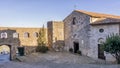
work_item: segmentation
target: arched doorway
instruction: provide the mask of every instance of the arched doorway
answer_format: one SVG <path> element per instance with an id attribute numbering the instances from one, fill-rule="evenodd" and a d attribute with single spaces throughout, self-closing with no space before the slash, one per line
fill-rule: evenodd
<path id="1" fill-rule="evenodd" d="M 104 39 L 103 38 L 99 38 L 98 41 L 98 58 L 101 59 L 105 60 L 104 50 L 103 49 L 103 45 L 101 45 L 104 41 Z"/>
<path id="2" fill-rule="evenodd" d="M 11 46 L 9 45 L 0 45 L 0 62 L 3 62 L 10 61 L 11 57 Z"/>

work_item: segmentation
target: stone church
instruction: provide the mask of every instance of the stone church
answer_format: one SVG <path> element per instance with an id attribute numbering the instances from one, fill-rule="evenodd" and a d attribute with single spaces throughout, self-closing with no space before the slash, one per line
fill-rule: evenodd
<path id="1" fill-rule="evenodd" d="M 120 32 L 120 16 L 118 16 L 106 14 L 97 13 L 93 12 L 89 12 L 81 10 L 75 10 L 70 14 L 62 21 L 48 21 L 47 24 L 47 28 L 45 28 L 46 35 L 47 45 L 49 48 L 54 49 L 57 51 L 68 51 L 72 48 L 75 54 L 78 50 L 82 52 L 82 54 L 93 58 L 96 59 L 103 59 L 107 61 L 115 61 L 115 58 L 113 57 L 108 53 L 104 52 L 101 48 L 101 42 L 104 42 L 107 36 L 114 33 L 115 34 L 119 34 Z M 5 45 L 9 46 L 10 48 L 11 55 L 10 58 L 13 59 L 16 57 L 17 49 L 19 47 L 24 47 L 25 53 L 26 54 L 28 54 L 34 52 L 37 45 L 37 41 L 39 30 L 42 28 L 32 28 L 8 27 L 0 27 L 0 46 Z"/>
<path id="2" fill-rule="evenodd" d="M 91 57 L 95 59 L 103 59 L 107 61 L 115 61 L 115 58 L 110 55 L 109 53 L 105 53 L 101 48 L 100 44 L 102 43 L 100 42 L 104 42 L 107 36 L 114 33 L 115 34 L 120 34 L 120 16 L 111 15 L 107 14 L 103 14 L 99 13 L 89 12 L 81 10 L 76 10 L 74 11 L 63 20 L 64 24 L 64 37 L 65 45 L 65 49 L 68 50 L 71 48 L 75 49 L 74 50 L 74 53 L 76 53 L 78 49 L 79 50 L 83 53 L 81 54 Z"/>

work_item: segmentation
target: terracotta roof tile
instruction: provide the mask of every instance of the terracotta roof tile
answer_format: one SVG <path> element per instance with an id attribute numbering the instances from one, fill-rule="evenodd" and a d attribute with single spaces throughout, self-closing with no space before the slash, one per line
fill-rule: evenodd
<path id="1" fill-rule="evenodd" d="M 90 23 L 91 25 L 104 24 L 120 24 L 120 19 L 107 18 L 103 20 L 100 20 Z"/>
<path id="2" fill-rule="evenodd" d="M 115 18 L 120 19 L 120 16 L 113 15 L 100 13 L 92 12 L 90 12 L 82 10 L 74 10 L 74 11 L 86 14 L 93 17 L 97 17 L 110 18 Z"/>

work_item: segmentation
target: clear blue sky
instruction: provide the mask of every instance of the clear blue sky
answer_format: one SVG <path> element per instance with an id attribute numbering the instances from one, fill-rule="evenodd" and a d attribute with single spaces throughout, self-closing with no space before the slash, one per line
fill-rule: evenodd
<path id="1" fill-rule="evenodd" d="M 75 9 L 85 10 L 95 12 L 97 12 L 111 14 L 120 15 L 120 0 L 0 0 L 0 26 L 4 26 L 19 27 L 41 27 L 44 23 L 46 26 L 47 21 L 56 20 L 60 21 L 62 20 Z M 76 8 L 74 8 L 74 5 L 76 5 Z"/>

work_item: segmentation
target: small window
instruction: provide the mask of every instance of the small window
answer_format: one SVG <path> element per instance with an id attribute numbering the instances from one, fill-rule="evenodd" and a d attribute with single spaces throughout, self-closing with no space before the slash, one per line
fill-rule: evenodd
<path id="1" fill-rule="evenodd" d="M 13 38 L 18 38 L 19 36 L 19 34 L 17 33 L 13 33 Z"/>
<path id="2" fill-rule="evenodd" d="M 76 17 L 73 17 L 73 19 L 72 24 L 75 25 L 76 24 L 75 19 L 76 21 Z"/>
<path id="3" fill-rule="evenodd" d="M 5 32 L 1 33 L 1 38 L 7 38 L 7 34 L 8 33 Z"/>
<path id="4" fill-rule="evenodd" d="M 104 29 L 99 29 L 99 32 L 102 33 L 104 32 Z"/>
<path id="5" fill-rule="evenodd" d="M 28 38 L 29 37 L 29 33 L 27 32 L 25 32 L 24 35 L 25 38 Z"/>
<path id="6" fill-rule="evenodd" d="M 36 32 L 32 35 L 34 35 L 34 37 L 38 37 L 38 33 Z"/>

